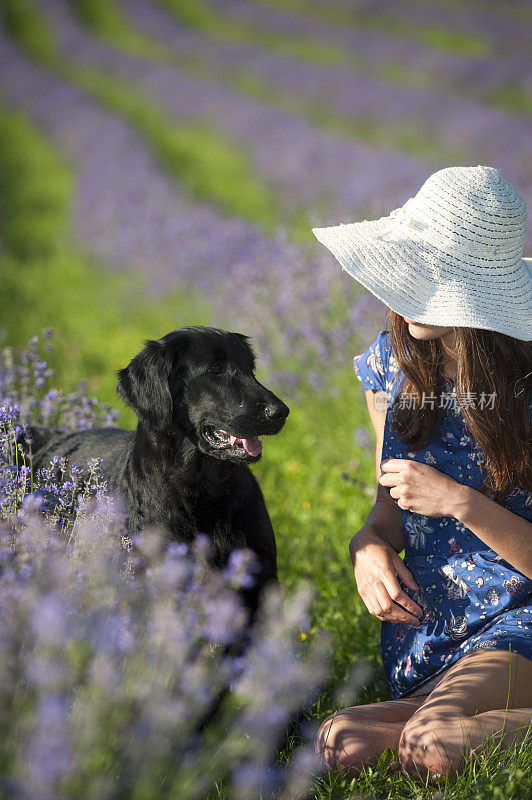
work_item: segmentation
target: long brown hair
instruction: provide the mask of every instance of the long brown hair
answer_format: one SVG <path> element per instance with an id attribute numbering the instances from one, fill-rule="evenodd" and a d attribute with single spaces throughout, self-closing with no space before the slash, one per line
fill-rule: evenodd
<path id="1" fill-rule="evenodd" d="M 532 491 L 532 433 L 528 401 L 532 394 L 532 342 L 523 341 L 498 332 L 477 328 L 455 327 L 456 389 L 457 403 L 465 395 L 478 400 L 484 391 L 487 397 L 494 393 L 494 399 L 480 408 L 477 401 L 460 403 L 461 414 L 484 458 L 485 479 L 480 491 L 484 494 L 493 493 L 496 502 L 502 503 L 516 485 L 528 491 Z M 421 403 L 419 398 L 435 395 L 443 374 L 444 348 L 439 338 L 425 341 L 416 339 L 409 333 L 408 324 L 401 315 L 388 308 L 385 321 L 397 362 L 406 379 L 401 387 L 402 392 L 411 393 L 415 401 L 410 408 L 408 403 L 395 403 L 392 426 L 399 438 L 415 451 L 422 449 L 439 427 L 443 413 L 436 403 Z"/>

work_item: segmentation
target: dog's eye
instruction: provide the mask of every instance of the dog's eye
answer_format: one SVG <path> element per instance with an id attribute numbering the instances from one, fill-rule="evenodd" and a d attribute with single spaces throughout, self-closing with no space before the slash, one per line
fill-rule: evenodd
<path id="1" fill-rule="evenodd" d="M 217 362 L 213 364 L 208 368 L 208 372 L 211 374 L 219 374 L 223 371 L 224 367 L 222 363 L 218 362 Z"/>

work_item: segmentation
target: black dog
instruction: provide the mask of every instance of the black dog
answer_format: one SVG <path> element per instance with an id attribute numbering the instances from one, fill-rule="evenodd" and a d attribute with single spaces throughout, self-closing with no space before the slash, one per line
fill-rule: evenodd
<path id="1" fill-rule="evenodd" d="M 137 414 L 138 424 L 135 432 L 112 429 L 96 429 L 73 433 L 57 433 L 43 437 L 43 431 L 34 430 L 35 453 L 33 461 L 34 469 L 48 464 L 53 455 L 66 456 L 70 463 L 83 464 L 91 457 L 103 458 L 102 471 L 111 488 L 115 488 L 126 499 L 130 533 L 152 525 L 165 527 L 173 540 L 191 542 L 198 532 L 209 534 L 212 546 L 211 564 L 222 568 L 234 548 L 249 547 L 256 553 L 261 567 L 254 588 L 243 593 L 248 606 L 255 610 L 260 591 L 267 581 L 276 580 L 276 550 L 274 533 L 259 485 L 246 464 L 258 461 L 263 450 L 259 436 L 279 433 L 289 412 L 288 406 L 254 378 L 255 360 L 246 336 L 217 329 L 192 326 L 175 330 L 157 341 L 149 340 L 128 366 L 118 372 L 117 392 Z"/>

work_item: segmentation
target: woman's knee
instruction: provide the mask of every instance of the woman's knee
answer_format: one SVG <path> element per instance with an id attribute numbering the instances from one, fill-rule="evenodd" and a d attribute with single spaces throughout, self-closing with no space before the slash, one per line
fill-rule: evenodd
<path id="1" fill-rule="evenodd" d="M 317 755 L 321 757 L 324 764 L 328 769 L 352 772 L 357 770 L 368 753 L 368 749 L 372 750 L 371 745 L 373 737 L 371 727 L 363 714 L 358 715 L 354 707 L 336 712 L 325 720 L 322 724 L 317 735 L 315 751 Z"/>
<path id="2" fill-rule="evenodd" d="M 397 756 L 400 764 L 404 771 L 413 777 L 435 779 L 457 770 L 459 766 L 456 753 L 451 753 L 449 747 L 446 746 L 447 738 L 445 730 L 454 723 L 451 719 L 437 721 L 422 717 L 408 722 L 404 726 L 399 740 Z M 458 756 L 458 761 L 462 760 Z"/>
<path id="3" fill-rule="evenodd" d="M 329 769 L 348 769 L 352 771 L 366 761 L 381 753 L 388 746 L 395 745 L 400 733 L 404 720 L 396 721 L 400 714 L 391 701 L 348 708 L 335 712 L 322 723 L 317 736 L 315 750 Z"/>
<path id="4" fill-rule="evenodd" d="M 348 728 L 352 728 L 352 720 L 347 720 L 345 715 L 340 712 L 336 712 L 330 716 L 327 717 L 320 727 L 316 738 L 315 753 L 322 758 L 326 766 L 330 769 L 339 769 L 341 765 L 342 743 Z"/>

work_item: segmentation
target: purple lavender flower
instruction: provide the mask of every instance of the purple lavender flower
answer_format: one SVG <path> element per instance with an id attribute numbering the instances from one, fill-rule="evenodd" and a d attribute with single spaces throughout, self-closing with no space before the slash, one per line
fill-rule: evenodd
<path id="1" fill-rule="evenodd" d="M 38 507 L 50 523 L 65 532 L 68 528 L 72 536 L 72 529 L 83 516 L 90 515 L 90 500 L 103 497 L 108 489 L 101 473 L 101 465 L 97 459 L 92 459 L 85 465 L 72 464 L 67 470 L 67 460 L 54 457 L 47 466 L 33 474 L 31 469 L 32 425 L 58 424 L 65 430 L 91 427 L 103 420 L 115 424 L 117 413 L 95 399 L 88 401 L 82 387 L 67 398 L 58 389 L 48 389 L 46 384 L 53 374 L 39 353 L 38 338 L 33 336 L 28 346 L 17 359 L 9 348 L 3 351 L 0 366 L 0 520 L 17 518 L 22 524 L 31 510 Z"/>
<path id="2" fill-rule="evenodd" d="M 296 752 L 296 772 L 275 765 L 275 744 L 291 709 L 311 699 L 326 673 L 323 647 L 308 647 L 301 654 L 299 628 L 308 623 L 309 595 L 300 593 L 286 602 L 277 591 L 270 595 L 249 652 L 240 656 L 223 646 L 238 639 L 245 621 L 239 599 L 224 574 L 208 568 L 205 546 L 160 548 L 165 533 L 153 531 L 137 544 L 145 549 L 147 568 L 133 572 L 120 544 L 121 513 L 100 502 L 92 518 L 81 520 L 73 546 L 53 531 L 28 501 L 24 523 L 0 527 L 0 713 L 4 722 L 4 748 L 11 756 L 9 789 L 21 796 L 89 798 L 106 786 L 106 796 L 135 794 L 139 786 L 153 786 L 152 800 L 175 796 L 176 785 L 183 800 L 200 800 L 222 779 L 236 798 L 269 787 L 278 797 L 288 785 L 306 786 L 312 775 L 303 776 L 302 765 L 310 766 L 311 753 Z M 204 720 L 220 692 L 229 685 L 235 686 L 222 711 L 223 723 Z M 242 570 L 245 559 L 235 557 L 232 569 Z"/>

